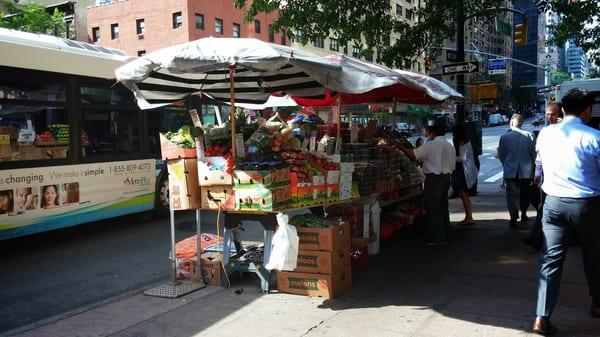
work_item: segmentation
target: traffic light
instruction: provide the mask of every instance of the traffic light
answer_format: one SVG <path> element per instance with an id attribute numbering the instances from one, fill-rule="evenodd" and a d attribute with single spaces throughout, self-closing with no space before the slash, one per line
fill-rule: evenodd
<path id="1" fill-rule="evenodd" d="M 516 24 L 514 28 L 514 45 L 526 45 L 527 43 L 527 23 L 525 22 L 521 22 L 523 23 Z"/>
<path id="2" fill-rule="evenodd" d="M 430 56 L 429 55 L 425 55 L 424 59 L 425 65 L 425 69 L 428 74 L 430 72 L 432 67 L 430 66 L 432 65 Z"/>

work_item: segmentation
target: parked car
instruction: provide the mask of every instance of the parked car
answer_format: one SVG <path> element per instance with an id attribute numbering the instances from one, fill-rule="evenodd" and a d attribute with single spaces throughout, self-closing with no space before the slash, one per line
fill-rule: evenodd
<path id="1" fill-rule="evenodd" d="M 505 123 L 504 119 L 502 115 L 498 113 L 494 113 L 496 114 L 490 114 L 488 120 L 488 125 L 490 126 L 494 126 L 501 125 Z"/>

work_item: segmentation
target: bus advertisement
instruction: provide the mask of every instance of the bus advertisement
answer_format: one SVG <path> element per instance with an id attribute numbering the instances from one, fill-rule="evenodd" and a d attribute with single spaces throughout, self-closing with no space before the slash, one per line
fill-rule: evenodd
<path id="1" fill-rule="evenodd" d="M 127 161 L 8 170 L 0 171 L 0 239 L 24 235 L 127 214 L 154 209 L 156 176 L 155 169 L 156 160 L 145 160 Z"/>

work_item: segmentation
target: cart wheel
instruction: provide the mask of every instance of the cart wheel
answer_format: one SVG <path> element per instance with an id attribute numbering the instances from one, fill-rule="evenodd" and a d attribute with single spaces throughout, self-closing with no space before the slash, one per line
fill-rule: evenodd
<path id="1" fill-rule="evenodd" d="M 165 168 L 159 175 L 156 190 L 155 202 L 154 213 L 157 217 L 161 217 L 161 218 L 169 216 L 169 187 L 168 174 Z"/>

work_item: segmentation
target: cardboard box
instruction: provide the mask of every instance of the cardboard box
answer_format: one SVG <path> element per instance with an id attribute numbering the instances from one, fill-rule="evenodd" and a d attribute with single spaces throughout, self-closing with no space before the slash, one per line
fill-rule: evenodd
<path id="1" fill-rule="evenodd" d="M 259 184 L 255 184 L 251 185 L 234 185 L 235 203 L 235 208 L 239 210 L 260 211 L 271 211 L 284 209 L 290 207 L 292 203 L 291 189 L 291 185 L 269 188 L 267 188 Z"/>
<path id="2" fill-rule="evenodd" d="M 253 171 L 243 170 L 236 170 L 233 175 L 234 185 L 252 185 L 257 184 L 262 185 L 265 187 L 272 187 L 285 186 L 290 184 L 290 168 L 281 168 L 283 169 L 267 170 L 257 170 Z"/>
<path id="3" fill-rule="evenodd" d="M 297 267 L 292 271 L 297 272 L 325 274 L 331 275 L 342 271 L 350 266 L 351 262 L 351 246 L 349 242 L 345 247 L 343 247 L 338 250 L 330 252 L 324 251 L 299 250 L 298 254 Z"/>
<path id="4" fill-rule="evenodd" d="M 201 198 L 200 187 L 198 183 L 197 160 L 195 159 L 183 159 L 168 161 L 167 166 L 169 177 L 169 191 L 171 208 L 175 210 L 195 209 L 201 207 Z"/>
<path id="5" fill-rule="evenodd" d="M 354 172 L 355 168 L 355 163 L 353 162 L 341 162 L 340 165 L 340 171 L 345 172 Z"/>
<path id="6" fill-rule="evenodd" d="M 223 157 L 204 157 L 199 159 L 198 170 L 199 180 L 200 186 L 232 185 L 233 180 L 232 175 L 226 173 L 227 160 Z"/>
<path id="7" fill-rule="evenodd" d="M 343 250 L 351 241 L 351 234 L 350 227 L 348 222 L 344 222 L 338 225 L 326 228 L 297 227 L 297 231 L 299 238 L 299 250 L 317 250 L 330 252 Z"/>
<path id="8" fill-rule="evenodd" d="M 352 285 L 352 280 L 351 269 L 349 267 L 339 272 L 331 275 L 289 272 L 277 272 L 278 291 L 283 292 L 314 297 L 315 296 L 323 297 L 328 299 L 336 297 L 351 289 Z"/>
<path id="9" fill-rule="evenodd" d="M 9 158 L 11 155 L 10 136 L 7 134 L 0 134 L 0 158 Z"/>
<path id="10" fill-rule="evenodd" d="M 220 253 L 203 253 L 201 256 L 201 274 L 206 284 L 218 286 L 222 286 L 222 281 L 225 277 L 222 264 L 222 259 Z M 197 272 L 196 271 L 196 258 L 194 257 L 192 258 L 191 271 L 192 279 L 196 279 Z"/>
<path id="11" fill-rule="evenodd" d="M 196 148 L 182 148 L 172 142 L 168 139 L 162 134 L 159 134 L 161 150 L 161 155 L 163 160 L 172 160 L 183 159 L 196 158 L 197 156 Z"/>
<path id="12" fill-rule="evenodd" d="M 229 210 L 235 209 L 235 196 L 232 185 L 221 185 L 219 186 L 205 186 L 201 187 L 201 207 L 204 209 L 217 209 L 221 205 L 222 209 Z"/>

